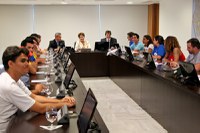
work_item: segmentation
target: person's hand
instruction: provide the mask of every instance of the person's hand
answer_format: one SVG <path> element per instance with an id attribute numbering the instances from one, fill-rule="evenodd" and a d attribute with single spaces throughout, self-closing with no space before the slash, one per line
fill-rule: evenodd
<path id="1" fill-rule="evenodd" d="M 64 97 L 64 98 L 60 100 L 65 103 L 66 103 L 68 107 L 71 107 L 75 105 L 76 104 L 76 100 L 72 97 Z"/>
<path id="2" fill-rule="evenodd" d="M 135 56 L 139 55 L 139 51 L 135 50 L 133 51 L 132 52 L 133 56 Z"/>
<path id="3" fill-rule="evenodd" d="M 42 84 L 36 84 L 34 89 L 36 94 L 39 94 L 44 88 L 45 90 L 45 86 Z"/>
<path id="4" fill-rule="evenodd" d="M 46 60 L 45 58 L 40 58 L 40 62 L 43 64 L 45 64 Z"/>
<path id="5" fill-rule="evenodd" d="M 162 59 L 162 64 L 165 65 L 169 64 L 168 63 L 168 60 L 165 58 Z"/>
<path id="6" fill-rule="evenodd" d="M 170 66 L 172 69 L 176 69 L 180 66 L 179 65 L 178 63 L 173 61 L 174 62 L 170 62 Z"/>
<path id="7" fill-rule="evenodd" d="M 116 48 L 112 46 L 110 49 L 111 51 L 115 49 Z"/>

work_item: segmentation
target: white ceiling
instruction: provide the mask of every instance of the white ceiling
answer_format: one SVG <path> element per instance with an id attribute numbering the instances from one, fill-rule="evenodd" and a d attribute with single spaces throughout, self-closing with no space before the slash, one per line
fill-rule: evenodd
<path id="1" fill-rule="evenodd" d="M 158 2 L 162 0 L 0 0 L 0 4 L 18 5 L 63 5 L 67 4 L 72 5 L 100 5 L 98 4 L 107 5 L 128 5 L 126 4 L 135 5 L 145 5 L 147 4 L 160 3 Z"/>

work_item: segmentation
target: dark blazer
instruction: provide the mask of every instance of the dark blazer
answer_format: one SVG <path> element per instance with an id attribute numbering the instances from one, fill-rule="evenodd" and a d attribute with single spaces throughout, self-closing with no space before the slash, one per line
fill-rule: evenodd
<path id="1" fill-rule="evenodd" d="M 56 49 L 59 45 L 61 48 L 65 47 L 65 43 L 64 40 L 59 41 L 58 45 L 55 40 L 55 39 L 49 42 L 49 44 L 48 51 L 51 47 L 53 50 Z"/>
<path id="2" fill-rule="evenodd" d="M 113 45 L 117 44 L 117 39 L 111 37 L 110 42 L 110 46 L 115 46 Z M 101 39 L 101 42 L 106 42 L 106 38 L 102 38 L 104 39 Z"/>

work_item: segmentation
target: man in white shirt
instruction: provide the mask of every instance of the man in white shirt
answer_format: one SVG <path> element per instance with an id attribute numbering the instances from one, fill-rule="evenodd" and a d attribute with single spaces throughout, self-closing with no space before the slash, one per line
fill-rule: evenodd
<path id="1" fill-rule="evenodd" d="M 0 76 L 0 132 L 5 131 L 8 123 L 17 111 L 19 109 L 23 111 L 24 112 L 28 110 L 33 111 L 40 113 L 45 113 L 46 111 L 46 107 L 49 106 L 54 106 L 54 107 L 59 109 L 60 108 L 64 105 L 66 105 L 70 107 L 75 105 L 75 99 L 71 97 L 66 97 L 60 100 L 55 99 L 51 98 L 47 98 L 42 96 L 39 96 L 34 94 L 30 91 L 29 90 L 20 79 L 21 76 L 25 74 L 29 71 L 28 62 L 28 53 L 22 48 L 20 48 L 16 46 L 11 46 L 6 49 L 3 54 L 2 58 L 5 71 Z"/>

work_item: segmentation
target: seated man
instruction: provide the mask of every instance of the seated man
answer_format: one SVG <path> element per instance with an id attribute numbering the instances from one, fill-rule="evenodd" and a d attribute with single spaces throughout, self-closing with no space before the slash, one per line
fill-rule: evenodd
<path id="1" fill-rule="evenodd" d="M 24 40 L 31 39 L 33 41 L 33 45 L 32 54 L 35 59 L 37 63 L 41 63 L 44 64 L 45 63 L 45 59 L 44 58 L 40 58 L 40 56 L 42 53 L 38 51 L 37 46 L 38 44 L 39 46 L 38 42 L 39 43 L 37 38 L 33 36 L 30 36 L 28 37 Z"/>
<path id="2" fill-rule="evenodd" d="M 134 54 L 134 56 L 138 55 L 139 53 L 144 51 L 144 45 L 140 42 L 139 41 L 139 35 L 136 33 L 134 33 L 132 39 L 133 42 L 131 46 L 130 47 L 130 48 Z"/>
<path id="3" fill-rule="evenodd" d="M 109 48 L 113 49 L 112 48 L 113 46 L 114 48 L 116 43 L 117 45 L 117 39 L 116 39 L 112 37 L 111 36 L 111 31 L 107 30 L 106 32 L 105 30 L 105 38 L 101 39 L 101 42 L 109 42 Z"/>
<path id="4" fill-rule="evenodd" d="M 198 39 L 196 38 L 191 38 L 191 39 L 187 41 L 187 49 L 189 53 L 189 55 L 186 60 L 187 62 L 192 63 L 195 65 L 195 68 L 198 73 L 200 70 L 200 43 Z"/>
<path id="5" fill-rule="evenodd" d="M 130 47 L 133 43 L 132 39 L 133 41 L 133 37 L 134 33 L 133 32 L 129 32 L 128 34 L 127 32 L 127 37 L 129 44 Z"/>
<path id="6" fill-rule="evenodd" d="M 65 43 L 62 39 L 61 41 L 61 33 L 56 33 L 55 35 L 55 39 L 49 42 L 48 51 L 51 47 L 54 51 L 55 50 L 59 47 L 61 48 L 65 47 Z"/>
<path id="7" fill-rule="evenodd" d="M 21 46 L 22 48 L 26 48 L 29 52 L 28 58 L 29 60 L 29 73 L 34 74 L 36 74 L 37 70 L 37 67 L 38 63 L 33 55 L 34 43 L 34 42 L 32 37 L 28 37 L 21 42 Z"/>
<path id="8" fill-rule="evenodd" d="M 46 111 L 46 107 L 50 106 L 54 106 L 55 108 L 59 109 L 64 105 L 68 105 L 66 106 L 70 107 L 75 105 L 75 99 L 71 97 L 66 97 L 60 100 L 51 98 L 48 98 L 36 95 L 32 93 L 29 90 L 23 83 L 20 79 L 21 76 L 27 73 L 28 73 L 29 69 L 28 60 L 28 56 L 24 50 L 23 48 L 20 48 L 16 46 L 10 46 L 4 51 L 3 56 L 2 58 L 5 71 L 0 76 L 0 132 L 5 131 L 9 122 L 17 111 L 19 109 L 23 111 L 24 112 L 28 110 L 40 113 L 45 113 Z"/>
<path id="9" fill-rule="evenodd" d="M 36 45 L 34 45 L 35 52 L 36 51 L 38 52 L 36 53 L 43 54 L 47 51 L 44 49 L 43 51 L 40 47 L 41 37 L 42 36 L 36 33 L 33 33 L 33 35 L 32 33 L 30 37 L 33 37 L 38 40 L 37 41 Z"/>

